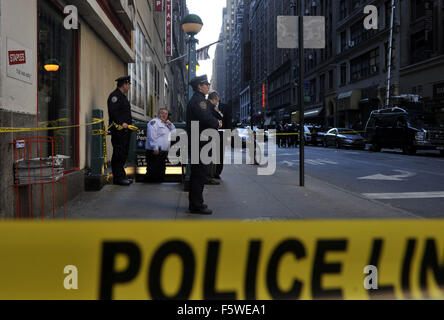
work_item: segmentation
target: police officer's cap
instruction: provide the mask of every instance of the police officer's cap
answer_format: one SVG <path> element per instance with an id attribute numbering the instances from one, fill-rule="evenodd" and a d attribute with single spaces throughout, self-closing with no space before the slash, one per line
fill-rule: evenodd
<path id="1" fill-rule="evenodd" d="M 131 84 L 131 77 L 129 76 L 122 76 L 115 80 L 117 82 L 118 86 L 120 86 L 124 84 L 128 84 L 127 83 Z"/>
<path id="2" fill-rule="evenodd" d="M 205 85 L 210 85 L 210 83 L 208 81 L 207 75 L 201 75 L 203 76 L 196 77 L 190 81 L 190 85 L 195 89 L 196 89 L 198 85 L 202 85 L 207 84 Z"/>

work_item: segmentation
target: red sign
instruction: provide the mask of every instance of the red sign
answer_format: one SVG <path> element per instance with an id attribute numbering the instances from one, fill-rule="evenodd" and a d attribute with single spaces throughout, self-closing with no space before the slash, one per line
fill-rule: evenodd
<path id="1" fill-rule="evenodd" d="M 24 50 L 20 50 L 22 51 L 8 51 L 9 65 L 15 65 L 22 64 L 26 64 L 26 55 Z"/>
<path id="2" fill-rule="evenodd" d="M 155 3 L 154 8 L 155 6 L 155 11 L 163 11 L 163 0 L 154 0 Z"/>
<path id="3" fill-rule="evenodd" d="M 266 106 L 266 100 L 265 96 L 266 90 L 265 92 L 266 88 L 265 84 L 263 84 L 262 91 L 263 96 L 263 100 L 262 107 L 265 108 Z"/>
<path id="4" fill-rule="evenodd" d="M 171 0 L 166 0 L 166 56 L 172 56 L 172 7 Z"/>

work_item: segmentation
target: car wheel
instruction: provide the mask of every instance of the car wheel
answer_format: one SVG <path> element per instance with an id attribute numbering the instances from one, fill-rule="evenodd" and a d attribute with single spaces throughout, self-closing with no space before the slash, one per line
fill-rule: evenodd
<path id="1" fill-rule="evenodd" d="M 407 155 L 415 155 L 417 151 L 415 147 L 411 146 L 407 146 L 403 147 L 403 153 Z"/>
<path id="2" fill-rule="evenodd" d="M 444 150 L 440 150 L 440 155 L 443 156 L 444 156 Z"/>

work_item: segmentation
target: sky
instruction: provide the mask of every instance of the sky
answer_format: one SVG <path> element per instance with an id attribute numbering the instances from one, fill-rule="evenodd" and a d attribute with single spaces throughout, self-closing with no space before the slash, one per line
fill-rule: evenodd
<path id="1" fill-rule="evenodd" d="M 223 9 L 226 5 L 226 0 L 187 0 L 187 5 L 190 14 L 197 14 L 202 20 L 204 25 L 200 33 L 196 37 L 199 41 L 197 49 L 203 47 L 219 40 L 222 24 L 222 13 Z M 213 60 L 215 55 L 216 45 L 213 45 L 210 49 L 209 53 L 212 60 L 199 61 L 200 67 L 196 75 L 202 75 L 206 74 L 211 82 Z"/>

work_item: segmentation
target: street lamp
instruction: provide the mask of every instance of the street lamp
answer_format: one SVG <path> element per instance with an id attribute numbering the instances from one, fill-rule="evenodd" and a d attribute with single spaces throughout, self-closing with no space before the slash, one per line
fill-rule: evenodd
<path id="1" fill-rule="evenodd" d="M 200 17 L 194 14 L 188 14 L 184 19 L 182 23 L 182 29 L 189 37 L 187 41 L 188 43 L 188 65 L 188 98 L 190 101 L 193 95 L 193 90 L 189 84 L 196 76 L 197 57 L 196 56 L 196 44 L 199 42 L 194 36 L 198 34 L 201 30 L 203 26 L 203 23 Z M 184 187 L 185 191 L 189 190 L 190 177 L 191 173 L 191 162 L 189 157 L 188 162 L 186 167 L 186 171 Z M 185 110 L 185 117 L 186 119 L 187 110 Z"/>
<path id="2" fill-rule="evenodd" d="M 201 30 L 203 26 L 203 23 L 200 17 L 194 14 L 188 14 L 184 19 L 182 24 L 182 28 L 184 32 L 188 34 L 189 37 L 187 41 L 189 45 L 188 58 L 188 66 L 190 66 L 188 69 L 188 84 L 196 75 L 196 67 L 197 63 L 196 52 L 196 45 L 198 41 L 194 36 L 198 34 Z M 193 94 L 193 91 L 188 86 L 188 96 L 190 100 Z"/>

